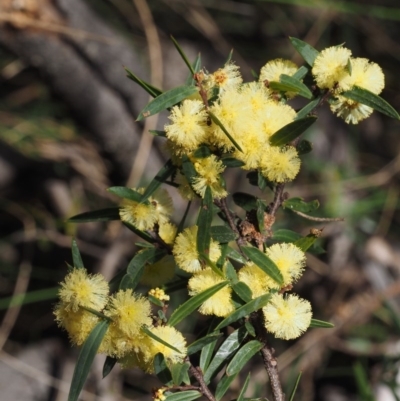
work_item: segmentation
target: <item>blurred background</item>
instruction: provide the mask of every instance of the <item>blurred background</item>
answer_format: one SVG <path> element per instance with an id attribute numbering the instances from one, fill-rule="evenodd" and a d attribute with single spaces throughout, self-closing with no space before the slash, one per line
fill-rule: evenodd
<path id="1" fill-rule="evenodd" d="M 55 325 L 52 313 L 58 284 L 66 274 L 66 262 L 71 263 L 70 248 L 72 237 L 76 237 L 87 269 L 110 278 L 126 265 L 135 252 L 135 237 L 118 222 L 74 225 L 65 221 L 74 214 L 115 205 L 118 201 L 105 191 L 108 186 L 147 184 L 167 159 L 161 142 L 146 133 L 150 129 L 162 129 L 167 117 L 163 114 L 148 119 L 143 126 L 134 119 L 149 100 L 148 95 L 126 77 L 124 66 L 159 88 L 167 89 L 183 83 L 189 73 L 169 38 L 173 34 L 192 61 L 200 51 L 203 65 L 210 73 L 223 65 L 231 49 L 246 81 L 268 61 L 275 58 L 288 58 L 302 65 L 302 61 L 288 40 L 289 35 L 302 39 L 318 49 L 345 43 L 356 57 L 366 57 L 382 66 L 387 84 L 381 96 L 400 111 L 400 6 L 396 0 L 369 1 L 285 0 L 275 1 L 185 0 L 0 0 L 0 316 L 0 400 L 66 400 L 78 349 L 70 347 L 66 334 Z M 314 151 L 304 156 L 301 175 L 287 187 L 288 194 L 322 202 L 316 216 L 345 217 L 345 222 L 325 223 L 305 220 L 289 212 L 279 211 L 275 228 L 288 228 L 306 235 L 311 228 L 324 228 L 320 244 L 327 252 L 308 256 L 308 269 L 294 290 L 312 302 L 315 318 L 334 322 L 335 329 L 312 329 L 295 342 L 273 341 L 285 389 L 289 394 L 299 371 L 303 372 L 296 400 L 344 401 L 349 400 L 400 400 L 400 304 L 400 216 L 399 211 L 400 123 L 377 113 L 355 126 L 348 126 L 325 107 L 318 110 L 319 120 L 304 135 L 313 143 Z M 102 356 L 96 362 L 82 400 L 109 400 L 150 399 L 151 388 L 161 386 L 157 379 L 137 371 L 115 371 L 101 381 Z M 253 382 L 245 396 L 271 399 L 266 389 L 267 376 L 259 360 L 254 359 Z M 229 192 L 249 189 L 244 173 L 232 173 L 227 178 Z M 272 200 L 271 192 L 265 191 L 265 199 Z M 178 198 L 174 206 L 181 209 Z"/>

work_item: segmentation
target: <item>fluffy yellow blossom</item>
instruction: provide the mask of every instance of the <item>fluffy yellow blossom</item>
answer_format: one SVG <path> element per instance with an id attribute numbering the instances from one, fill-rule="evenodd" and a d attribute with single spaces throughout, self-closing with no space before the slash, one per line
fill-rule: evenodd
<path id="1" fill-rule="evenodd" d="M 227 89 L 238 88 L 242 82 L 242 78 L 240 74 L 239 67 L 231 62 L 224 65 L 224 67 L 219 69 L 212 74 L 211 75 L 211 82 L 215 85 L 220 88 L 220 93 L 227 90 Z"/>
<path id="2" fill-rule="evenodd" d="M 175 273 L 175 261 L 173 255 L 166 255 L 160 260 L 153 264 L 148 264 L 145 266 L 143 274 L 140 280 L 141 284 L 153 287 L 161 286 L 169 281 L 174 277 Z"/>
<path id="3" fill-rule="evenodd" d="M 102 310 L 106 304 L 108 299 L 109 287 L 107 282 L 101 274 L 90 275 L 84 268 L 74 268 L 65 278 L 61 284 L 61 288 L 59 291 L 59 296 L 64 308 L 67 310 L 78 311 L 80 306 L 94 309 L 98 311 Z"/>
<path id="4" fill-rule="evenodd" d="M 316 58 L 312 69 L 312 73 L 318 86 L 323 89 L 335 89 L 336 92 L 345 91 L 351 88 L 347 79 L 350 75 L 350 72 L 348 66 L 351 55 L 351 51 L 348 49 L 341 46 L 334 46 L 324 49 Z"/>
<path id="5" fill-rule="evenodd" d="M 54 313 L 58 325 L 66 330 L 72 343 L 79 346 L 82 345 L 96 325 L 99 323 L 99 318 L 94 314 L 82 309 L 79 309 L 75 311 L 67 307 L 65 303 L 59 302 L 55 308 Z"/>
<path id="6" fill-rule="evenodd" d="M 276 288 L 277 285 L 276 282 L 257 266 L 251 262 L 242 267 L 238 272 L 238 276 L 239 280 L 245 283 L 251 290 L 253 299 L 265 294 L 272 288 Z"/>
<path id="7" fill-rule="evenodd" d="M 265 326 L 267 330 L 275 335 L 275 337 L 287 340 L 293 339 L 298 337 L 307 330 L 311 322 L 312 315 L 311 306 L 309 302 L 294 295 L 289 295 L 285 298 L 282 294 L 273 294 L 269 303 L 263 310 L 265 321 Z"/>
<path id="8" fill-rule="evenodd" d="M 199 260 L 199 255 L 197 249 L 197 236 L 198 228 L 196 225 L 191 227 L 187 228 L 177 236 L 172 252 L 178 267 L 190 273 L 194 273 L 202 270 L 202 266 Z M 209 253 L 209 257 L 211 261 L 216 262 L 219 258 L 221 254 L 221 251 L 217 242 L 211 239 Z"/>
<path id="9" fill-rule="evenodd" d="M 224 317 L 235 310 L 231 297 L 232 290 L 229 286 L 225 286 L 220 290 L 204 302 L 199 308 L 199 312 L 205 315 L 214 315 L 220 317 Z M 192 276 L 188 283 L 189 293 L 190 296 L 194 296 L 221 282 L 225 280 L 225 279 L 216 273 L 210 268 L 207 268 L 197 273 Z"/>
<path id="10" fill-rule="evenodd" d="M 207 113 L 202 102 L 199 100 L 184 100 L 180 106 L 174 106 L 169 117 L 171 123 L 164 126 L 167 137 L 177 145 L 189 152 L 195 149 L 203 142 L 206 137 L 208 128 L 207 123 Z"/>
<path id="11" fill-rule="evenodd" d="M 279 147 L 272 146 L 267 148 L 261 158 L 260 167 L 263 175 L 270 181 L 281 183 L 293 180 L 299 172 L 301 162 L 296 149 L 291 146 L 281 148 Z"/>
<path id="12" fill-rule="evenodd" d="M 139 295 L 134 294 L 131 289 L 126 290 L 119 290 L 110 300 L 110 302 L 105 312 L 106 315 L 110 317 L 113 321 L 112 325 L 116 326 L 122 333 L 129 337 L 140 335 L 140 330 L 142 326 L 149 326 L 152 324 L 152 320 L 150 316 L 151 310 L 150 302 L 145 298 Z"/>
<path id="13" fill-rule="evenodd" d="M 275 244 L 267 248 L 265 252 L 268 257 L 276 264 L 280 271 L 283 277 L 283 286 L 289 285 L 295 282 L 300 278 L 303 273 L 305 264 L 305 255 L 303 251 L 295 245 L 290 243 L 282 243 L 278 244 Z"/>
<path id="14" fill-rule="evenodd" d="M 118 359 L 118 363 L 120 364 L 122 369 L 129 369 L 138 368 L 148 373 L 152 373 L 154 371 L 153 362 L 151 358 L 150 349 L 150 339 L 147 335 L 142 337 L 140 343 L 136 346 L 129 352 L 124 355 Z"/>
<path id="15" fill-rule="evenodd" d="M 159 234 L 162 240 L 167 244 L 171 245 L 174 241 L 176 236 L 177 230 L 177 226 L 167 221 L 167 222 L 160 224 L 159 230 Z"/>
<path id="16" fill-rule="evenodd" d="M 195 160 L 194 166 L 198 175 L 193 179 L 193 189 L 203 198 L 205 194 L 207 187 L 210 187 L 213 197 L 218 199 L 226 197 L 228 193 L 224 187 L 223 181 L 220 175 L 224 170 L 225 168 L 221 160 L 218 160 L 216 156 L 212 154 L 212 155 L 206 158 L 200 158 Z"/>
<path id="17" fill-rule="evenodd" d="M 161 301 L 169 301 L 170 297 L 169 295 L 165 294 L 164 290 L 161 289 L 157 287 L 158 288 L 154 288 L 149 291 L 148 294 L 156 298 Z"/>
<path id="18" fill-rule="evenodd" d="M 147 358 L 153 359 L 157 353 L 162 353 L 167 362 L 174 364 L 178 363 L 183 361 L 187 354 L 187 348 L 186 341 L 183 335 L 177 330 L 173 327 L 167 326 L 159 326 L 151 329 L 151 332 L 162 340 L 176 348 L 179 352 L 176 351 L 170 348 L 151 338 L 149 342 L 149 352 Z"/>
<path id="19" fill-rule="evenodd" d="M 288 105 L 275 102 L 271 100 L 265 104 L 264 109 L 259 117 L 260 128 L 267 138 L 271 136 L 280 129 L 293 121 L 296 117 L 296 111 L 292 107 Z"/>
<path id="20" fill-rule="evenodd" d="M 251 113 L 257 116 L 259 113 L 263 113 L 265 106 L 271 99 L 263 84 L 259 82 L 251 82 L 243 85 L 240 89 L 240 97 L 244 104 L 250 105 Z"/>
<path id="21" fill-rule="evenodd" d="M 351 60 L 352 70 L 352 74 L 347 79 L 347 83 L 349 87 L 357 86 L 368 90 L 373 93 L 378 95 L 384 87 L 384 75 L 380 67 L 375 63 L 369 62 L 369 60 L 362 58 L 356 58 Z M 346 123 L 356 124 L 360 121 L 368 117 L 373 112 L 373 108 L 342 96 L 338 95 L 337 98 L 332 101 L 330 106 L 332 111 L 338 116 L 344 119 Z"/>
<path id="22" fill-rule="evenodd" d="M 278 82 L 280 81 L 280 75 L 283 74 L 290 76 L 294 75 L 298 68 L 296 64 L 289 60 L 280 59 L 276 59 L 268 62 L 261 68 L 259 79 L 260 82 L 268 81 L 269 82 L 273 81 Z M 293 97 L 297 94 L 294 92 L 287 92 L 286 95 L 289 99 Z M 270 92 L 274 92 L 270 89 L 269 90 Z"/>
<path id="23" fill-rule="evenodd" d="M 122 221 L 130 223 L 140 230 L 151 230 L 156 223 L 162 224 L 168 221 L 173 211 L 172 200 L 165 189 L 160 189 L 148 198 L 148 204 L 135 202 L 135 201 L 124 199 L 119 211 L 120 217 Z M 135 189 L 138 193 L 143 194 L 146 188 L 138 188 L 140 189 Z"/>

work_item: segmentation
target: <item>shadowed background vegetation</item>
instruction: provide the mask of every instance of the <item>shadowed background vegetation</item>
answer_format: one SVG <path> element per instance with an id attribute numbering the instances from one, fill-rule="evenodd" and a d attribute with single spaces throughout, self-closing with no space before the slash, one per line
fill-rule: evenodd
<path id="1" fill-rule="evenodd" d="M 0 192 L 0 306 L 2 317 L 0 328 L 0 386 L 4 399 L 27 400 L 65 400 L 77 350 L 70 347 L 65 333 L 57 328 L 52 314 L 58 284 L 65 276 L 72 238 L 76 236 L 87 270 L 104 274 L 108 279 L 126 265 L 134 253 L 136 238 L 118 222 L 74 225 L 65 221 L 75 214 L 114 205 L 119 201 L 105 191 L 111 185 L 137 186 L 149 182 L 165 161 L 162 142 L 147 133 L 148 129 L 163 129 L 166 113 L 136 124 L 135 119 L 149 97 L 125 75 L 124 66 L 164 90 L 184 82 L 188 72 L 168 36 L 174 35 L 192 61 L 200 51 L 203 65 L 209 72 L 221 67 L 231 49 L 246 81 L 268 61 L 275 58 L 288 58 L 302 65 L 302 61 L 288 40 L 289 35 L 302 39 L 318 49 L 343 43 L 358 57 L 366 57 L 382 66 L 387 84 L 381 96 L 400 111 L 400 43 L 400 8 L 395 1 L 310 1 L 102 0 L 2 0 L 0 6 Z M 287 227 L 304 235 L 312 228 L 324 229 L 320 244 L 327 253 L 308 256 L 307 271 L 294 290 L 312 303 L 315 318 L 334 322 L 335 329 L 313 329 L 296 341 L 274 341 L 283 382 L 289 392 L 300 369 L 303 373 L 296 400 L 400 400 L 398 377 L 400 349 L 400 250 L 399 177 L 400 123 L 375 112 L 368 120 L 350 127 L 324 107 L 318 111 L 319 120 L 304 135 L 313 143 L 314 151 L 302 157 L 302 170 L 298 179 L 286 187 L 291 196 L 300 196 L 308 201 L 319 199 L 321 206 L 315 216 L 346 218 L 344 222 L 324 223 L 306 220 L 287 211 L 279 211 L 274 229 Z M 99 358 L 82 399 L 101 400 L 150 399 L 151 388 L 160 386 L 157 380 L 140 372 L 115 370 L 106 380 L 100 381 L 103 358 Z M 259 380 L 247 393 L 248 397 L 265 397 L 266 374 L 257 358 L 249 368 Z M 249 190 L 244 173 L 226 177 L 229 192 Z M 176 220 L 183 206 L 175 196 Z M 272 200 L 272 194 L 266 190 L 264 198 Z"/>

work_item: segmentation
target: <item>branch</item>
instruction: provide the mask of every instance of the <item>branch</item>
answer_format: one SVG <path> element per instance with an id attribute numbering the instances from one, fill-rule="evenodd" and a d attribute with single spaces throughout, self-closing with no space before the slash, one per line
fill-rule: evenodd
<path id="1" fill-rule="evenodd" d="M 192 365 L 190 365 L 189 371 L 191 375 L 195 377 L 199 384 L 201 393 L 210 401 L 216 401 L 215 397 L 214 396 L 208 387 L 204 380 L 202 371 L 199 367 L 195 367 Z"/>

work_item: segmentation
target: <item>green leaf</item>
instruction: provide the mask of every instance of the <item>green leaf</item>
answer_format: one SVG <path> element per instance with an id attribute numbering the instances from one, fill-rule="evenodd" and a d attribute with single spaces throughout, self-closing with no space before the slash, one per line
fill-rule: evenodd
<path id="1" fill-rule="evenodd" d="M 283 278 L 281 273 L 279 269 L 273 261 L 264 253 L 258 249 L 254 247 L 250 247 L 246 246 L 241 248 L 243 252 L 247 257 L 276 282 L 280 285 L 284 284 L 283 283 Z"/>
<path id="2" fill-rule="evenodd" d="M 85 212 L 74 216 L 66 220 L 71 223 L 97 222 L 109 221 L 116 220 L 120 220 L 119 211 L 119 207 L 110 207 L 112 208 L 107 208 L 94 211 Z"/>
<path id="3" fill-rule="evenodd" d="M 334 324 L 324 321 L 315 319 L 311 319 L 310 328 L 333 328 L 334 326 Z"/>
<path id="4" fill-rule="evenodd" d="M 153 366 L 154 364 L 154 372 L 158 378 L 163 384 L 168 385 L 170 384 L 172 380 L 172 376 L 170 371 L 168 368 L 164 358 L 163 354 L 159 353 L 154 357 Z"/>
<path id="5" fill-rule="evenodd" d="M 149 202 L 141 202 L 142 196 L 140 193 L 130 188 L 124 187 L 111 187 L 107 189 L 107 191 L 115 195 L 125 199 L 140 203 L 149 204 Z"/>
<path id="6" fill-rule="evenodd" d="M 392 106 L 379 96 L 367 90 L 360 87 L 354 86 L 351 90 L 347 91 L 341 93 L 341 95 L 347 98 L 366 105 L 388 116 L 396 119 L 400 119 L 400 117 L 398 113 Z"/>
<path id="7" fill-rule="evenodd" d="M 230 259 L 234 260 L 240 263 L 245 264 L 247 263 L 247 260 L 236 250 L 230 247 L 228 247 L 227 255 L 226 256 Z"/>
<path id="8" fill-rule="evenodd" d="M 239 282 L 232 284 L 231 286 L 233 290 L 242 300 L 246 302 L 246 303 L 251 301 L 252 297 L 252 292 L 250 288 L 243 282 L 239 281 Z"/>
<path id="9" fill-rule="evenodd" d="M 212 154 L 210 149 L 209 147 L 205 145 L 201 145 L 200 147 L 196 149 L 193 153 L 193 156 L 197 158 L 206 158 L 210 156 Z"/>
<path id="10" fill-rule="evenodd" d="M 249 334 L 253 337 L 256 337 L 256 334 L 254 326 L 248 321 L 246 321 L 245 324 L 246 329 Z"/>
<path id="11" fill-rule="evenodd" d="M 236 239 L 236 235 L 232 230 L 230 227 L 221 225 L 217 225 L 219 226 L 212 226 L 210 230 L 212 239 L 220 243 L 228 243 L 235 240 Z"/>
<path id="12" fill-rule="evenodd" d="M 260 171 L 257 171 L 257 185 L 260 189 L 262 192 L 267 186 L 272 189 L 273 189 L 273 185 L 267 178 L 262 175 Z"/>
<path id="13" fill-rule="evenodd" d="M 202 395 L 199 391 L 193 390 L 187 390 L 185 391 L 177 392 L 166 396 L 165 401 L 191 401 L 201 397 Z"/>
<path id="14" fill-rule="evenodd" d="M 181 56 L 183 60 L 189 69 L 190 73 L 194 76 L 195 72 L 185 53 L 184 52 L 174 37 L 171 35 L 170 37 L 175 47 Z"/>
<path id="15" fill-rule="evenodd" d="M 150 130 L 148 131 L 151 135 L 161 137 L 166 137 L 166 133 L 165 131 L 157 130 Z"/>
<path id="16" fill-rule="evenodd" d="M 292 243 L 294 243 L 299 240 L 303 238 L 300 234 L 286 229 L 280 229 L 276 231 L 275 231 L 273 236 L 272 239 L 277 242 Z M 311 247 L 307 248 L 308 251 L 315 254 L 320 254 L 325 252 L 325 250 L 320 246 L 314 242 Z M 308 240 L 303 240 L 306 242 L 310 241 L 307 239 Z"/>
<path id="17" fill-rule="evenodd" d="M 314 200 L 309 202 L 305 202 L 302 198 L 296 197 L 285 200 L 282 204 L 283 208 L 301 212 L 306 213 L 308 213 L 316 210 L 319 208 L 320 204 L 318 200 Z"/>
<path id="18" fill-rule="evenodd" d="M 313 96 L 311 92 L 306 85 L 297 79 L 285 74 L 280 74 L 279 82 L 273 81 L 269 82 L 269 87 L 274 90 L 284 92 L 294 92 L 310 100 Z"/>
<path id="19" fill-rule="evenodd" d="M 185 82 L 186 85 L 195 85 L 196 83 L 196 82 L 193 76 L 194 74 L 199 72 L 201 68 L 201 56 L 199 52 L 194 62 L 192 64 L 193 73 L 190 71 L 188 76 Z"/>
<path id="20" fill-rule="evenodd" d="M 301 140 L 299 144 L 297 145 L 297 149 L 298 155 L 303 155 L 309 153 L 313 150 L 313 146 L 311 142 L 307 140 Z"/>
<path id="21" fill-rule="evenodd" d="M 243 385 L 239 395 L 236 401 L 244 401 L 244 396 L 247 390 L 249 382 L 250 382 L 251 373 L 250 372 L 247 376 L 247 377 L 244 384 Z"/>
<path id="22" fill-rule="evenodd" d="M 110 356 L 107 356 L 103 366 L 102 374 L 102 378 L 105 378 L 112 370 L 117 362 L 117 359 Z"/>
<path id="23" fill-rule="evenodd" d="M 163 93 L 161 90 L 144 81 L 138 77 L 132 72 L 127 68 L 125 66 L 125 70 L 127 74 L 127 77 L 136 83 L 140 86 L 148 93 L 153 97 L 156 97 Z"/>
<path id="24" fill-rule="evenodd" d="M 303 66 L 301 66 L 292 76 L 292 78 L 299 80 L 303 79 L 307 74 L 309 70 L 309 69 Z"/>
<path id="25" fill-rule="evenodd" d="M 78 358 L 72 378 L 70 390 L 68 397 L 68 401 L 77 401 L 80 393 L 83 387 L 98 349 L 105 335 L 110 323 L 107 319 L 103 321 L 99 322 L 91 332 L 83 345 Z"/>
<path id="26" fill-rule="evenodd" d="M 183 378 L 186 376 L 189 369 L 190 365 L 189 363 L 176 363 L 171 366 L 171 368 L 172 380 L 174 385 L 178 386 L 183 382 Z"/>
<path id="27" fill-rule="evenodd" d="M 288 124 L 280 129 L 271 136 L 269 141 L 272 146 L 282 146 L 288 144 L 299 136 L 311 126 L 318 118 L 311 116 L 310 117 L 306 117 L 302 119 L 296 120 Z"/>
<path id="28" fill-rule="evenodd" d="M 129 264 L 127 268 L 127 272 L 130 278 L 130 286 L 127 288 L 135 289 L 139 282 L 142 276 L 146 264 L 153 264 L 160 260 L 166 255 L 166 251 L 164 250 L 152 247 L 153 248 L 148 248 L 136 254 L 132 259 Z"/>
<path id="29" fill-rule="evenodd" d="M 177 231 L 177 235 L 183 231 L 186 219 L 188 215 L 191 204 L 191 201 L 188 201 L 188 203 L 184 213 L 178 226 Z"/>
<path id="30" fill-rule="evenodd" d="M 141 199 L 141 203 L 147 201 L 150 196 L 159 188 L 161 184 L 171 176 L 176 170 L 176 166 L 174 166 L 170 158 L 166 163 L 160 170 L 154 178 L 147 187 L 143 194 Z"/>
<path id="31" fill-rule="evenodd" d="M 368 375 L 367 375 L 366 371 L 362 365 L 358 360 L 357 362 L 355 362 L 353 366 L 353 370 L 356 381 L 356 382 L 360 397 L 363 401 L 375 401 L 375 396 L 374 398 L 373 392 L 369 383 Z"/>
<path id="32" fill-rule="evenodd" d="M 235 269 L 232 264 L 228 261 L 226 264 L 225 270 L 225 274 L 226 278 L 230 281 L 230 285 L 232 285 L 238 283 L 238 277 Z"/>
<path id="33" fill-rule="evenodd" d="M 203 347 L 217 340 L 223 334 L 219 332 L 214 332 L 212 333 L 206 335 L 206 336 L 199 339 L 194 342 L 188 346 L 187 351 L 187 355 L 191 355 L 203 349 Z"/>
<path id="34" fill-rule="evenodd" d="M 246 211 L 249 212 L 257 209 L 257 202 L 258 198 L 252 195 L 246 193 L 238 192 L 237 192 L 232 195 L 232 198 L 235 204 Z"/>
<path id="35" fill-rule="evenodd" d="M 242 150 L 240 146 L 234 139 L 227 130 L 222 123 L 218 118 L 218 117 L 214 115 L 211 111 L 208 111 L 208 113 L 211 119 L 215 124 L 219 126 L 224 133 L 235 147 L 237 149 L 242 152 Z"/>
<path id="36" fill-rule="evenodd" d="M 264 203 L 259 199 L 257 199 L 257 209 L 256 213 L 258 226 L 260 232 L 263 233 L 264 233 L 265 227 L 264 219 L 264 215 L 266 211 L 266 207 Z"/>
<path id="37" fill-rule="evenodd" d="M 312 234 L 310 234 L 306 236 L 301 238 L 294 242 L 294 244 L 304 252 L 306 252 L 314 243 L 318 237 Z"/>
<path id="38" fill-rule="evenodd" d="M 72 239 L 72 243 L 71 247 L 73 263 L 73 267 L 79 269 L 84 269 L 84 266 L 79 249 L 77 243 L 75 239 Z"/>
<path id="39" fill-rule="evenodd" d="M 294 397 L 298 387 L 298 385 L 300 381 L 302 374 L 301 370 L 298 375 L 293 389 L 289 398 L 289 401 L 294 401 Z"/>
<path id="40" fill-rule="evenodd" d="M 229 315 L 221 322 L 217 325 L 216 329 L 220 329 L 229 325 L 232 323 L 237 321 L 245 316 L 249 315 L 253 312 L 258 310 L 268 304 L 269 300 L 270 300 L 271 294 L 268 293 L 254 299 L 249 302 L 236 310 Z"/>
<path id="41" fill-rule="evenodd" d="M 193 164 L 187 156 L 188 155 L 183 155 L 182 160 L 182 170 L 189 184 L 192 184 L 193 180 L 197 175 L 197 172 Z"/>
<path id="42" fill-rule="evenodd" d="M 214 374 L 218 373 L 227 361 L 236 351 L 240 346 L 247 334 L 246 328 L 242 327 L 230 334 L 223 343 L 222 343 L 210 364 L 204 373 L 204 379 L 206 383 L 209 383 Z"/>
<path id="43" fill-rule="evenodd" d="M 140 121 L 148 117 L 156 114 L 175 105 L 185 99 L 199 91 L 195 86 L 191 86 L 181 85 L 183 86 L 176 87 L 163 93 L 148 103 L 142 110 L 138 116 L 137 121 Z"/>
<path id="44" fill-rule="evenodd" d="M 235 168 L 244 166 L 245 164 L 244 162 L 237 159 L 233 157 L 228 157 L 222 157 L 221 160 L 225 167 L 230 168 Z"/>
<path id="45" fill-rule="evenodd" d="M 295 121 L 304 119 L 310 113 L 317 107 L 321 100 L 321 98 L 319 97 L 310 102 L 300 110 L 297 113 L 296 118 L 295 116 Z"/>
<path id="46" fill-rule="evenodd" d="M 209 254 L 210 243 L 211 239 L 211 225 L 213 217 L 213 200 L 212 195 L 211 188 L 207 186 L 204 197 L 202 200 L 201 206 L 197 221 L 198 230 L 197 235 L 197 250 L 200 255 L 204 254 L 207 255 Z"/>
<path id="47" fill-rule="evenodd" d="M 292 44 L 295 48 L 309 65 L 312 67 L 314 63 L 315 59 L 319 54 L 319 52 L 314 48 L 310 45 L 304 42 L 299 39 L 292 37 L 289 38 Z"/>
<path id="48" fill-rule="evenodd" d="M 153 243 L 158 242 L 152 236 L 147 233 L 136 228 L 136 227 L 129 223 L 123 221 L 122 223 L 130 230 L 140 237 L 141 238 L 151 243 Z"/>
<path id="49" fill-rule="evenodd" d="M 217 401 L 220 401 L 230 387 L 233 381 L 234 381 L 238 374 L 231 376 L 223 376 L 221 380 L 218 382 L 215 393 L 215 397 Z"/>
<path id="50" fill-rule="evenodd" d="M 241 371 L 244 366 L 254 355 L 260 351 L 264 344 L 256 340 L 251 340 L 242 347 L 239 350 L 230 362 L 227 367 L 226 371 L 226 375 L 230 376 L 235 374 Z"/>
<path id="51" fill-rule="evenodd" d="M 156 335 L 150 330 L 145 326 L 142 326 L 141 329 L 142 333 L 143 332 L 154 340 L 173 350 L 181 354 L 183 353 L 178 349 L 162 339 Z"/>
<path id="52" fill-rule="evenodd" d="M 174 326 L 186 317 L 192 313 L 204 302 L 217 292 L 227 285 L 229 281 L 223 281 L 192 297 L 187 301 L 183 304 L 178 307 L 172 314 L 168 322 L 168 326 Z"/>

